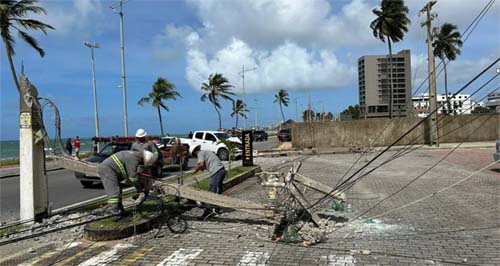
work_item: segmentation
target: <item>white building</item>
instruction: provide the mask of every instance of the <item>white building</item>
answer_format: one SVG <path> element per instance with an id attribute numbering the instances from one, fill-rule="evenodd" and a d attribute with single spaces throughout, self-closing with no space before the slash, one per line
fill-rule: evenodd
<path id="1" fill-rule="evenodd" d="M 472 110 L 477 106 L 481 106 L 483 104 L 480 102 L 476 102 L 472 100 L 469 94 L 458 94 L 454 96 L 449 92 L 448 96 L 450 104 L 450 111 L 447 111 L 448 109 L 446 102 L 446 94 L 437 95 L 438 114 L 442 114 L 447 113 L 453 115 L 467 114 L 471 114 Z M 415 110 L 419 117 L 426 117 L 429 113 L 429 93 L 422 93 L 422 94 L 412 97 L 412 102 Z"/>

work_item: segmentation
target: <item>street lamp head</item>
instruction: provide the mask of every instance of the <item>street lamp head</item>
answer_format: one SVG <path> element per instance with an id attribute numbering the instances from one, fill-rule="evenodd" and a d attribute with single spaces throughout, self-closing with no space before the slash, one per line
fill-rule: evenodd
<path id="1" fill-rule="evenodd" d="M 90 48 L 99 48 L 99 44 L 97 43 L 84 42 L 84 45 Z"/>

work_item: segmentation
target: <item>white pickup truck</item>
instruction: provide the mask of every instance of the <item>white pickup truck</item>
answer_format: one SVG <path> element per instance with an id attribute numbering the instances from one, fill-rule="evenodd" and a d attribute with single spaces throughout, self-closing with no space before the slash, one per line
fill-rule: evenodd
<path id="1" fill-rule="evenodd" d="M 181 138 L 181 143 L 189 145 L 189 153 L 191 154 L 193 150 L 196 146 L 201 145 L 201 150 L 208 150 L 216 153 L 218 157 L 222 160 L 229 160 L 229 148 L 220 140 L 227 140 L 235 143 L 234 155 L 236 158 L 241 157 L 242 153 L 242 143 L 240 139 L 236 137 L 231 137 L 226 133 L 218 131 L 195 131 L 191 139 L 185 138 Z"/>

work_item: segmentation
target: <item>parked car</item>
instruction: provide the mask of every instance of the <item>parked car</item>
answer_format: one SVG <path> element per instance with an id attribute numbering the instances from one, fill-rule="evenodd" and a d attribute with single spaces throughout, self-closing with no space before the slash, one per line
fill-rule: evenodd
<path id="1" fill-rule="evenodd" d="M 265 131 L 261 130 L 257 130 L 253 132 L 253 137 L 254 141 L 267 141 L 268 139 L 268 135 Z"/>
<path id="2" fill-rule="evenodd" d="M 281 129 L 278 133 L 277 135 L 280 142 L 290 141 L 292 140 L 291 133 L 291 129 Z"/>
<path id="3" fill-rule="evenodd" d="M 85 161 L 93 163 L 100 163 L 113 154 L 125 150 L 130 150 L 132 142 L 127 142 L 121 143 L 113 142 L 104 146 L 99 153 L 94 156 L 85 159 Z M 86 174 L 79 172 L 74 172 L 75 176 L 80 182 L 84 188 L 88 188 L 92 186 L 96 182 L 100 183 L 101 179 L 96 176 L 87 176 Z"/>
<path id="4" fill-rule="evenodd" d="M 153 166 L 154 175 L 161 177 L 162 173 L 164 167 L 172 165 L 179 165 L 181 159 L 183 159 L 183 169 L 187 169 L 188 159 L 188 149 L 187 145 L 181 145 L 182 150 L 180 151 L 181 156 L 174 156 L 172 150 L 174 147 L 172 140 L 168 140 L 169 145 L 164 145 L 159 147 L 160 153 L 160 157 L 158 163 Z M 85 161 L 95 163 L 100 163 L 113 154 L 125 150 L 130 150 L 133 142 L 133 138 L 127 138 L 120 138 L 118 142 L 112 142 L 105 145 L 97 155 L 85 159 Z M 79 180 L 83 187 L 87 188 L 91 187 L 95 183 L 100 183 L 101 179 L 96 176 L 87 176 L 86 174 L 79 172 L 75 172 L 76 179 Z"/>
<path id="5" fill-rule="evenodd" d="M 496 153 L 493 154 L 494 161 L 496 161 L 500 160 L 500 140 L 497 140 L 496 143 Z"/>
<path id="6" fill-rule="evenodd" d="M 236 158 L 241 157 L 242 153 L 242 143 L 240 139 L 236 137 L 232 137 L 225 132 L 217 131 L 196 131 L 191 139 L 185 138 L 181 138 L 182 144 L 187 144 L 189 147 L 189 153 L 191 154 L 193 149 L 200 144 L 202 150 L 208 150 L 216 153 L 218 157 L 222 160 L 229 160 L 229 148 L 220 140 L 227 140 L 235 144 L 234 155 Z"/>

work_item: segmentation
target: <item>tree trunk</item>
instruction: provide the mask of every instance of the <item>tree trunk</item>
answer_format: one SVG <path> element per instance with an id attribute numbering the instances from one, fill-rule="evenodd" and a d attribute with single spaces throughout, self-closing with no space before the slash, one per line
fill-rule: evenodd
<path id="1" fill-rule="evenodd" d="M 218 130 L 222 129 L 221 122 L 221 115 L 215 104 L 214 103 L 214 107 L 218 115 L 219 122 L 219 126 Z"/>
<path id="2" fill-rule="evenodd" d="M 445 98 L 447 106 L 447 112 L 446 110 L 445 114 L 449 114 L 451 110 L 451 105 L 448 96 L 447 78 L 447 72 L 446 63 L 444 59 L 442 59 L 443 64 L 444 68 L 444 72 L 445 88 Z"/>
<path id="3" fill-rule="evenodd" d="M 19 82 L 17 78 L 17 73 L 16 75 L 15 67 L 13 62 L 12 55 L 9 54 L 7 48 L 7 40 L 4 38 L 2 38 L 4 42 L 6 48 L 6 52 L 8 59 L 11 71 L 11 72 L 13 76 L 14 81 L 19 94 L 21 94 L 21 92 Z"/>
<path id="4" fill-rule="evenodd" d="M 157 109 L 159 118 L 160 126 L 161 134 L 162 138 L 164 136 L 164 132 L 163 128 L 162 119 L 160 108 L 158 105 Z"/>
<path id="5" fill-rule="evenodd" d="M 235 129 L 239 128 L 238 127 L 238 118 L 239 114 L 237 112 L 236 114 L 236 122 Z"/>
<path id="6" fill-rule="evenodd" d="M 282 117 L 282 122 L 285 122 L 284 113 L 283 115 L 282 105 L 280 101 L 279 106 L 280 104 L 280 109 Z"/>
<path id="7" fill-rule="evenodd" d="M 389 117 L 391 120 L 392 116 L 392 112 L 393 102 L 392 98 L 393 94 L 392 81 L 392 51 L 391 42 L 389 37 L 387 37 L 388 42 L 389 56 L 388 64 L 387 65 L 388 69 L 389 83 L 388 82 L 389 90 L 389 106 L 388 104 Z"/>

